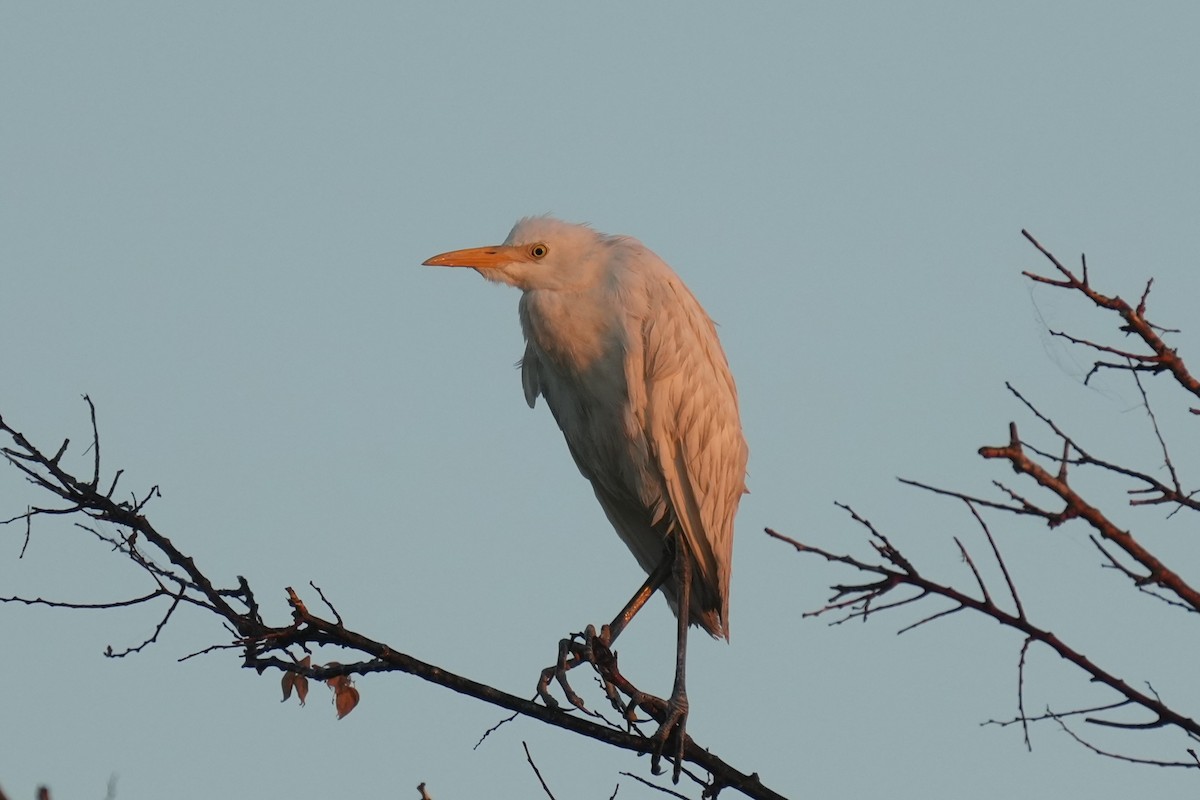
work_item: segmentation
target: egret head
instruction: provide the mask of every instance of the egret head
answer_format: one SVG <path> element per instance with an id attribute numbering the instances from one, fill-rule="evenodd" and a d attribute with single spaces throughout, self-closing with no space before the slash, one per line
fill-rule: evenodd
<path id="1" fill-rule="evenodd" d="M 546 216 L 524 218 L 514 226 L 503 244 L 451 251 L 434 256 L 424 261 L 424 265 L 463 267 L 473 268 L 487 279 L 512 285 L 525 290 L 582 288 L 600 279 L 599 271 L 604 263 L 602 249 L 617 239 L 596 232 L 588 225 L 569 223 Z"/>

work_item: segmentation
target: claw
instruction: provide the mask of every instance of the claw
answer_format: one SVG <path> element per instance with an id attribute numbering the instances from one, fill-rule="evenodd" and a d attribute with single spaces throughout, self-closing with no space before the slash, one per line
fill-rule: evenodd
<path id="1" fill-rule="evenodd" d="M 688 714 L 688 702 L 686 696 L 673 694 L 667 703 L 662 723 L 652 738 L 653 748 L 651 755 L 651 771 L 655 774 L 662 774 L 660 761 L 668 744 L 674 745 L 667 753 L 668 759 L 674 762 L 672 777 L 672 782 L 678 784 L 680 778 L 687 738 L 686 729 L 686 722 Z"/>
<path id="2" fill-rule="evenodd" d="M 537 693 L 547 707 L 552 709 L 556 709 L 560 707 L 558 703 L 549 692 L 549 687 L 550 681 L 556 676 L 556 667 L 547 667 L 541 673 L 537 686 Z"/>
<path id="3" fill-rule="evenodd" d="M 580 664 L 594 661 L 593 643 L 598 641 L 594 626 L 588 625 L 584 632 L 573 634 L 568 638 L 564 638 L 559 641 L 557 658 L 555 665 L 542 669 L 537 686 L 537 694 L 548 708 L 560 708 L 559 703 L 554 699 L 549 690 L 551 680 L 556 680 L 562 689 L 565 697 L 572 705 L 582 710 L 587 711 L 584 701 L 572 688 L 567 679 L 567 673 Z"/>

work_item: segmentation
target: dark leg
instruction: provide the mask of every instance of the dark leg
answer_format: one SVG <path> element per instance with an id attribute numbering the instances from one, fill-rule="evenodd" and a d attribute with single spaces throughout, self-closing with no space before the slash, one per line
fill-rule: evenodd
<path id="1" fill-rule="evenodd" d="M 639 589 L 612 621 L 601 633 L 601 639 L 607 645 L 611 645 L 625 628 L 632 619 L 651 597 L 665 582 L 671 573 L 675 557 L 669 548 L 657 567 L 653 570 Z"/>
<path id="2" fill-rule="evenodd" d="M 652 754 L 651 770 L 658 774 L 662 751 L 669 741 L 676 745 L 671 756 L 674 760 L 673 783 L 679 782 L 686 742 L 686 724 L 688 709 L 685 681 L 686 651 L 689 624 L 691 571 L 692 565 L 686 549 L 677 531 L 675 543 L 675 571 L 679 581 L 676 670 L 673 690 L 668 702 L 662 723 L 654 736 L 655 748 Z"/>
<path id="3" fill-rule="evenodd" d="M 611 622 L 603 627 L 599 636 L 595 635 L 594 627 L 589 625 L 583 636 L 582 644 L 572 639 L 560 639 L 558 658 L 555 665 L 542 670 L 537 689 L 538 693 L 548 707 L 556 707 L 557 703 L 549 693 L 550 680 L 556 679 L 562 688 L 567 699 L 574 705 L 583 709 L 583 702 L 571 688 L 566 679 L 566 673 L 580 664 L 593 660 L 592 652 L 593 644 L 597 642 L 606 648 L 610 646 L 650 598 L 665 583 L 679 557 L 672 551 L 678 549 L 676 543 L 670 543 L 662 559 L 638 590 Z"/>

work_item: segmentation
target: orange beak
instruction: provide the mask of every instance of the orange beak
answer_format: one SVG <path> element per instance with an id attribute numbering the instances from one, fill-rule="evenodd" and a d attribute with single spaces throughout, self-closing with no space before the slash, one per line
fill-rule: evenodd
<path id="1" fill-rule="evenodd" d="M 456 250 L 436 255 L 424 261 L 424 265 L 438 266 L 465 267 L 479 269 L 498 268 L 510 263 L 529 260 L 524 248 L 506 245 L 491 246 Z"/>

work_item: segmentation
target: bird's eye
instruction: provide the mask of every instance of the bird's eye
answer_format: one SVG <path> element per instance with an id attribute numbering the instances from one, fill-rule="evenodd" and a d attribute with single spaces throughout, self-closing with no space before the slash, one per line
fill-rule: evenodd
<path id="1" fill-rule="evenodd" d="M 542 243 L 530 245 L 529 252 L 532 257 L 536 259 L 540 259 L 544 257 L 548 254 L 548 247 Z"/>

